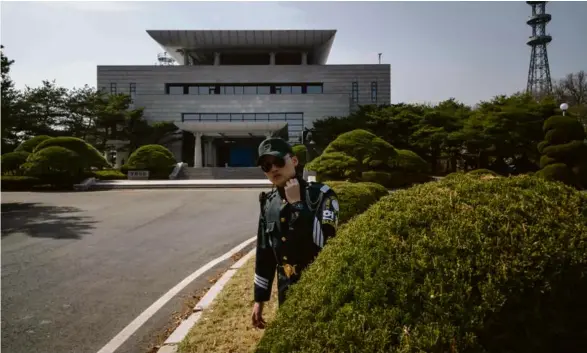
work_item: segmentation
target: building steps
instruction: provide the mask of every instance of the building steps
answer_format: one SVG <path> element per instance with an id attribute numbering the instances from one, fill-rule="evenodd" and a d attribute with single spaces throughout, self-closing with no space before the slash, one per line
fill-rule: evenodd
<path id="1" fill-rule="evenodd" d="M 217 168 L 210 167 L 196 168 L 190 167 L 185 169 L 181 177 L 182 179 L 203 180 L 241 180 L 264 179 L 266 178 L 260 168 L 256 167 L 215 167 Z"/>

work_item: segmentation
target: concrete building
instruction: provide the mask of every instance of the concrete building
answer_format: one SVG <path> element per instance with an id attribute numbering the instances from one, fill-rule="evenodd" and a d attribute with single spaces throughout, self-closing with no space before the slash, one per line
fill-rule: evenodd
<path id="1" fill-rule="evenodd" d="M 146 32 L 175 60 L 175 65 L 131 66 L 97 66 L 97 86 L 106 92 L 131 94 L 135 107 L 143 107 L 146 119 L 153 121 L 171 121 L 183 131 L 182 141 L 169 146 L 176 158 L 196 167 L 245 167 L 254 165 L 257 144 L 267 136 L 284 136 L 292 143 L 301 143 L 303 128 L 311 129 L 314 121 L 329 116 L 346 116 L 359 105 L 374 104 L 390 104 L 390 66 L 385 64 L 373 65 L 326 65 L 327 60 L 336 34 L 336 30 L 150 30 Z"/>

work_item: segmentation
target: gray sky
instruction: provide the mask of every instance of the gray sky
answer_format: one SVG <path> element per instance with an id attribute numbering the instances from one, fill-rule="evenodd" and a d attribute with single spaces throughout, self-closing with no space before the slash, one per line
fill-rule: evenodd
<path id="1" fill-rule="evenodd" d="M 55 79 L 59 85 L 70 87 L 96 84 L 96 65 L 150 65 L 156 61 L 156 55 L 163 50 L 146 34 L 145 29 L 338 29 L 328 64 L 350 64 L 377 63 L 377 52 L 383 52 L 382 62 L 391 64 L 392 102 L 436 102 L 453 97 L 470 105 L 499 94 L 506 94 L 525 89 L 530 49 L 525 43 L 532 30 L 525 23 L 532 9 L 523 2 L 205 2 L 3 2 L 1 6 L 1 39 L 8 57 L 16 61 L 11 74 L 18 87 L 39 85 L 43 79 Z M 569 73 L 587 69 L 587 2 L 557 2 L 547 3 L 547 10 L 554 18 L 546 29 L 554 38 L 548 48 L 552 78 L 557 79 Z"/>

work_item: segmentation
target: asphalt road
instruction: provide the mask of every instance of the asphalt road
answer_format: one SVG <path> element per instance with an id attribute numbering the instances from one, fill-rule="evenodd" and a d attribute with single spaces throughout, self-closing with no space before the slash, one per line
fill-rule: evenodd
<path id="1" fill-rule="evenodd" d="M 258 214 L 258 190 L 193 190 L 135 190 L 74 193 L 2 193 L 2 238 L 1 242 L 2 284 L 1 320 L 2 352 L 13 353 L 95 353 L 162 295 L 194 271 L 255 234 Z M 121 347 L 115 353 L 144 353 L 157 333 L 168 323 L 173 312 L 181 308 L 183 297 L 209 284 L 205 278 L 200 278 L 164 307 Z M 216 272 L 228 266 L 228 262 L 214 268 Z"/>

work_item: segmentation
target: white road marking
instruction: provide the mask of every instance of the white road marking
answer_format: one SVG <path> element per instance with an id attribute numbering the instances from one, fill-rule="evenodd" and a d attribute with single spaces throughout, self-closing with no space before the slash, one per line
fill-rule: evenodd
<path id="1" fill-rule="evenodd" d="M 132 335 L 149 319 L 169 301 L 188 285 L 197 278 L 215 266 L 219 263 L 228 259 L 233 255 L 241 250 L 254 241 L 257 237 L 255 236 L 238 245 L 225 254 L 211 261 L 191 274 L 162 296 L 128 325 L 102 348 L 96 353 L 113 353 Z"/>

